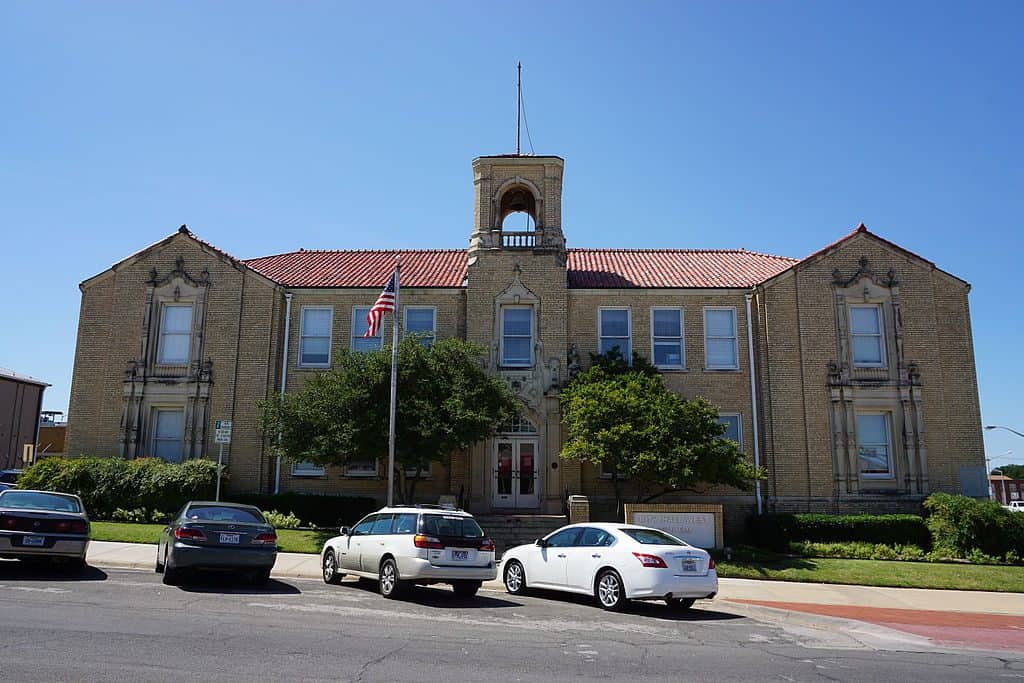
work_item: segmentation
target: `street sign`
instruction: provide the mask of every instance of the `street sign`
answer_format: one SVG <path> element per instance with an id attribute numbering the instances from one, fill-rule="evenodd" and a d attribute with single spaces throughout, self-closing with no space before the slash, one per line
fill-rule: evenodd
<path id="1" fill-rule="evenodd" d="M 231 444 L 232 421 L 224 420 L 217 420 L 215 423 L 215 443 L 222 444 Z"/>

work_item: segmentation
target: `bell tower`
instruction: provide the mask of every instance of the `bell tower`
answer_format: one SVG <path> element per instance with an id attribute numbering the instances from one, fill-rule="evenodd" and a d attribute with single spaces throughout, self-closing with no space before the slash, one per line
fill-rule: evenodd
<path id="1" fill-rule="evenodd" d="M 469 253 L 471 264 L 482 250 L 522 250 L 554 252 L 563 264 L 565 257 L 565 242 L 561 224 L 561 197 L 564 160 L 556 156 L 499 155 L 479 157 L 473 160 L 474 186 L 474 227 L 470 238 Z"/>

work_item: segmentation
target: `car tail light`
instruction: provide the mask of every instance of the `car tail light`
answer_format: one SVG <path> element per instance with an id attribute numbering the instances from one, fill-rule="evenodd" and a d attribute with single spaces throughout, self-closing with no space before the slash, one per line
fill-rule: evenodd
<path id="1" fill-rule="evenodd" d="M 205 541 L 207 536 L 199 529 L 186 526 L 175 528 L 174 534 L 175 538 L 181 540 L 186 540 Z"/>
<path id="2" fill-rule="evenodd" d="M 479 547 L 479 551 L 484 551 L 495 552 L 495 545 L 493 541 L 488 538 L 484 538 Z"/>
<path id="3" fill-rule="evenodd" d="M 267 533 L 261 533 L 253 538 L 253 544 L 262 545 L 269 545 L 277 543 L 277 535 L 273 532 L 269 532 Z"/>
<path id="4" fill-rule="evenodd" d="M 82 520 L 58 520 L 55 525 L 56 532 L 61 533 L 86 533 L 87 529 L 86 523 Z"/>
<path id="5" fill-rule="evenodd" d="M 711 570 L 716 569 L 716 562 L 714 558 L 709 556 L 709 562 L 708 569 Z"/>
<path id="6" fill-rule="evenodd" d="M 10 529 L 14 529 L 17 527 L 18 523 L 16 518 L 8 516 L 2 516 L 2 527 Z"/>
<path id="7" fill-rule="evenodd" d="M 443 549 L 444 547 L 443 543 L 437 538 L 420 534 L 414 535 L 414 544 L 416 548 L 437 549 Z"/>
<path id="8" fill-rule="evenodd" d="M 641 563 L 644 567 L 655 568 L 666 568 L 667 566 L 663 559 L 655 555 L 633 552 L 633 554 Z"/>

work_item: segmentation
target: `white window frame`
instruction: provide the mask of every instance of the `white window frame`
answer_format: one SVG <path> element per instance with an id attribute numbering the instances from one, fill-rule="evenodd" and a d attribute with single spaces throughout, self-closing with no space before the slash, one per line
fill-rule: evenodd
<path id="1" fill-rule="evenodd" d="M 632 312 L 630 307 L 626 306 L 600 306 L 598 309 L 597 324 L 597 349 L 599 354 L 601 354 L 602 339 L 626 339 L 627 347 L 622 354 L 628 365 L 632 366 L 632 354 L 633 350 L 632 341 Z M 626 311 L 627 315 L 627 336 L 623 337 L 602 335 L 602 319 L 604 311 Z"/>
<path id="2" fill-rule="evenodd" d="M 428 310 L 432 311 L 432 329 L 430 335 L 426 337 L 429 341 L 428 346 L 432 345 L 436 341 L 437 335 L 437 307 L 426 305 L 412 305 L 403 307 L 403 326 L 402 330 L 403 338 L 410 333 L 408 323 L 408 315 L 410 310 Z M 417 331 L 415 334 L 423 334 Z"/>
<path id="3" fill-rule="evenodd" d="M 738 438 L 737 442 L 742 451 L 744 447 L 743 432 L 743 420 L 742 413 L 736 412 L 723 411 L 718 414 L 720 424 L 726 424 L 720 420 L 725 417 L 733 417 L 737 418 L 737 426 Z M 720 438 L 727 438 L 726 433 Z"/>
<path id="4" fill-rule="evenodd" d="M 195 323 L 195 307 L 194 302 L 164 302 L 159 305 L 159 323 L 156 364 L 163 366 L 188 366 L 191 356 L 192 333 Z M 165 311 L 170 308 L 183 308 L 185 307 L 190 309 L 189 327 L 186 333 L 165 331 Z M 187 336 L 186 355 L 185 359 L 180 361 L 168 361 L 163 359 L 164 347 L 164 340 L 166 335 Z"/>
<path id="5" fill-rule="evenodd" d="M 686 369 L 685 326 L 685 313 L 683 307 L 652 307 L 650 310 L 650 326 L 651 360 L 654 365 L 659 369 L 676 370 L 682 370 Z M 679 315 L 679 341 L 680 363 L 676 365 L 658 365 L 656 361 L 655 344 L 655 311 L 678 311 Z M 658 339 L 674 339 L 674 337 L 658 337 Z"/>
<path id="6" fill-rule="evenodd" d="M 325 467 L 321 465 L 316 465 L 308 461 L 292 462 L 291 474 L 295 477 L 320 477 L 325 475 Z"/>
<path id="7" fill-rule="evenodd" d="M 499 355 L 499 363 L 501 367 L 510 368 L 516 368 L 533 367 L 535 363 L 536 316 L 533 305 L 527 304 L 502 304 L 499 309 L 500 320 Z M 530 311 L 530 320 L 529 351 L 530 357 L 528 363 L 510 363 L 506 362 L 504 351 L 505 345 L 505 310 L 524 309 Z M 525 337 L 519 335 L 514 336 L 520 339 Z"/>
<path id="8" fill-rule="evenodd" d="M 847 310 L 860 309 L 874 309 L 878 317 L 878 333 L 855 333 L 853 325 L 853 315 L 848 313 L 850 344 L 850 355 L 854 368 L 882 368 L 887 367 L 887 351 L 885 337 L 886 324 L 883 307 L 879 304 L 850 304 Z M 854 341 L 856 337 L 878 337 L 880 362 L 857 362 Z"/>
<path id="9" fill-rule="evenodd" d="M 703 308 L 705 365 L 705 369 L 712 370 L 720 370 L 735 371 L 740 369 L 739 361 L 738 340 L 738 321 L 737 308 L 734 306 L 707 306 Z M 735 362 L 733 365 L 726 366 L 712 365 L 709 360 L 709 356 L 708 352 L 709 348 L 708 339 L 723 340 L 732 340 Z M 717 336 L 713 337 L 708 334 L 707 315 L 709 311 L 729 311 L 732 313 L 733 327 L 733 332 L 731 336 Z"/>
<path id="10" fill-rule="evenodd" d="M 150 440 L 152 457 L 159 458 L 157 445 L 159 441 L 171 441 L 168 439 L 159 439 L 158 430 L 159 414 L 162 412 L 173 412 L 180 413 L 182 417 L 182 430 L 179 438 L 181 457 L 179 461 L 168 461 L 164 460 L 164 462 L 185 462 L 187 458 L 185 450 L 186 412 L 184 406 L 176 405 L 158 405 L 151 408 L 151 436 Z"/>
<path id="11" fill-rule="evenodd" d="M 331 352 L 333 348 L 333 320 L 334 310 L 333 306 L 325 305 L 304 305 L 300 307 L 300 318 L 297 360 L 298 360 L 297 366 L 300 368 L 331 368 Z M 303 340 L 308 337 L 311 338 L 322 338 L 322 335 L 309 335 L 305 334 L 305 312 L 308 310 L 325 310 L 329 312 L 330 316 L 328 326 L 328 359 L 326 363 L 312 363 L 303 361 Z"/>
<path id="12" fill-rule="evenodd" d="M 350 349 L 354 351 L 365 352 L 373 350 L 379 350 L 383 348 L 383 337 L 384 319 L 381 320 L 381 324 L 378 328 L 378 334 L 373 337 L 368 337 L 365 339 L 376 339 L 378 343 L 376 349 L 356 349 L 356 339 L 363 339 L 362 335 L 356 336 L 355 332 L 356 328 L 356 319 L 364 320 L 373 306 L 373 304 L 368 305 L 352 305 L 351 312 L 350 339 Z M 357 316 L 356 312 L 361 310 L 367 312 L 361 316 Z"/>
<path id="13" fill-rule="evenodd" d="M 894 480 L 896 476 L 894 464 L 893 437 L 893 422 L 891 413 L 887 411 L 856 411 L 855 416 L 854 434 L 857 447 L 857 473 L 860 478 L 874 480 Z M 860 449 L 862 445 L 859 429 L 859 420 L 861 416 L 883 416 L 885 427 L 888 468 L 888 473 L 863 473 L 860 459 Z M 883 444 L 867 444 L 876 446 Z"/>
<path id="14" fill-rule="evenodd" d="M 373 463 L 373 469 L 352 469 L 351 464 L 344 467 L 344 476 L 351 478 L 376 478 L 379 474 L 380 465 L 379 460 L 376 459 L 372 461 L 358 461 L 362 464 Z"/>

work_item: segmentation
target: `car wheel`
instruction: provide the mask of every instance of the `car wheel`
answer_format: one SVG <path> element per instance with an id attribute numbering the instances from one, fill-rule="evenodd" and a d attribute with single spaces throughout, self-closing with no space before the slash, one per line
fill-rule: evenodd
<path id="1" fill-rule="evenodd" d="M 73 558 L 66 561 L 63 568 L 67 573 L 75 575 L 83 573 L 87 566 L 85 558 Z"/>
<path id="2" fill-rule="evenodd" d="M 336 558 L 334 551 L 329 549 L 324 556 L 322 566 L 322 576 L 325 583 L 335 585 L 339 583 L 344 575 L 338 572 Z"/>
<path id="3" fill-rule="evenodd" d="M 255 571 L 252 576 L 252 585 L 266 585 L 270 581 L 271 571 L 270 567 L 265 569 L 260 569 Z"/>
<path id="4" fill-rule="evenodd" d="M 596 584 L 595 595 L 602 608 L 612 611 L 618 611 L 624 608 L 628 601 L 625 594 L 625 588 L 619 575 L 615 570 L 605 570 L 598 577 Z"/>
<path id="5" fill-rule="evenodd" d="M 521 595 L 525 593 L 527 589 L 525 571 L 522 564 L 516 560 L 512 560 L 507 565 L 504 572 L 504 582 L 506 590 L 509 594 L 516 595 Z"/>
<path id="6" fill-rule="evenodd" d="M 396 563 L 393 559 L 388 558 L 382 563 L 379 576 L 379 586 L 381 595 L 386 598 L 398 598 L 403 591 L 404 586 L 400 578 Z"/>
<path id="7" fill-rule="evenodd" d="M 666 600 L 667 606 L 672 609 L 682 611 L 689 610 L 694 605 L 696 598 L 670 598 Z"/>
<path id="8" fill-rule="evenodd" d="M 466 580 L 453 582 L 453 591 L 456 596 L 466 598 L 475 596 L 482 584 L 482 581 L 475 581 Z"/>

